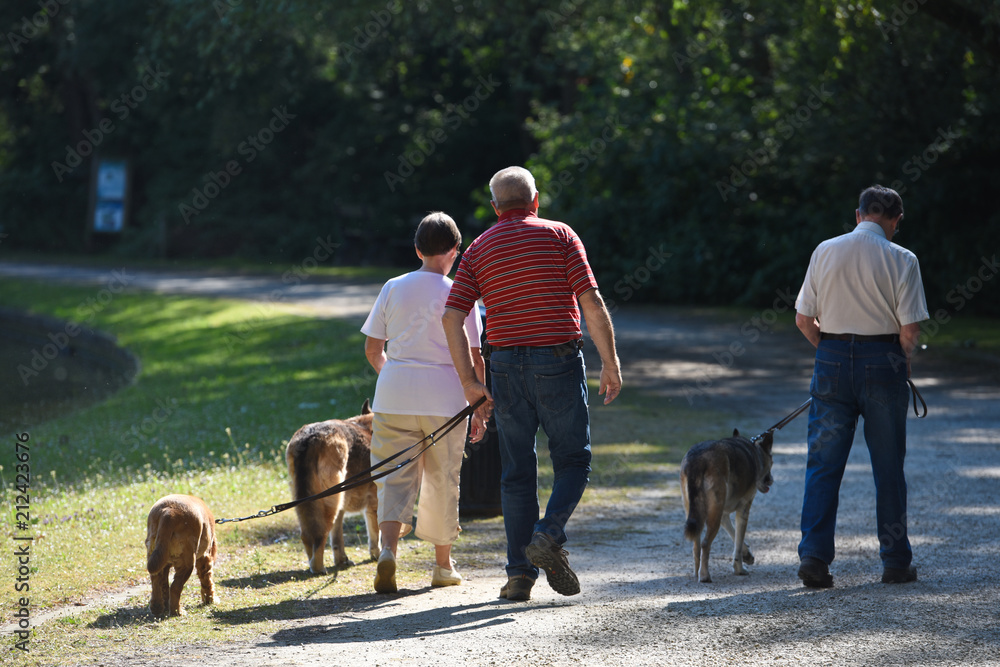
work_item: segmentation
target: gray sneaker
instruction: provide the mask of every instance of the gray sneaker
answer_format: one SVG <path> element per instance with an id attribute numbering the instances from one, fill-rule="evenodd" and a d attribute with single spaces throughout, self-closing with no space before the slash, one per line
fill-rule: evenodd
<path id="1" fill-rule="evenodd" d="M 568 596 L 577 594 L 581 591 L 578 578 L 568 564 L 568 552 L 560 547 L 552 538 L 542 532 L 535 532 L 530 543 L 526 548 L 525 553 L 531 563 L 544 570 L 550 587 L 558 593 Z"/>

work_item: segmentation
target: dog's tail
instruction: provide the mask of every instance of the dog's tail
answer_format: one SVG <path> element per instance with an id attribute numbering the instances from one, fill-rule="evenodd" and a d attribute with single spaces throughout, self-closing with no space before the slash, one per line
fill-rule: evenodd
<path id="1" fill-rule="evenodd" d="M 286 455 L 291 490 L 294 500 L 308 497 L 323 491 L 326 487 L 323 483 L 319 476 L 321 453 L 323 442 L 323 436 L 319 431 L 313 430 L 296 435 L 287 447 Z M 325 503 L 335 502 L 343 496 L 335 496 L 329 499 L 300 504 L 295 508 L 304 542 L 308 540 L 313 551 L 321 547 L 327 533 L 327 519 L 322 508 Z M 342 475 L 332 480 L 334 483 L 342 481 Z"/>
<path id="2" fill-rule="evenodd" d="M 160 572 L 166 564 L 168 547 L 173 533 L 173 523 L 168 512 L 162 512 L 149 537 L 150 549 L 147 559 L 147 570 L 151 575 Z"/>
<path id="3" fill-rule="evenodd" d="M 320 439 L 317 434 L 310 432 L 296 435 L 288 446 L 286 454 L 291 490 L 294 499 L 305 498 L 323 489 L 318 489 L 314 478 L 317 467 Z"/>
<path id="4" fill-rule="evenodd" d="M 700 536 L 704 526 L 702 490 L 693 476 L 688 476 L 686 480 L 687 488 L 687 497 L 689 509 L 684 528 L 684 534 L 685 538 L 691 541 L 695 541 Z"/>

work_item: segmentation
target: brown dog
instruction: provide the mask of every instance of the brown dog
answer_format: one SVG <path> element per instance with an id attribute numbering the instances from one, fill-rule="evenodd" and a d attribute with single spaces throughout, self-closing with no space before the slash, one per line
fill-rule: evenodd
<path id="1" fill-rule="evenodd" d="M 293 499 L 308 497 L 340 483 L 346 478 L 362 472 L 371 466 L 372 413 L 366 399 L 361 415 L 345 420 L 330 420 L 305 425 L 295 433 L 285 449 Z M 369 482 L 348 491 L 298 505 L 296 510 L 310 571 L 317 574 L 325 574 L 324 559 L 325 543 L 332 527 L 335 563 L 337 567 L 353 565 L 347 556 L 344 545 L 343 522 L 345 513 L 365 511 L 369 551 L 372 559 L 377 560 L 380 552 L 377 511 L 378 503 L 375 482 Z"/>
<path id="2" fill-rule="evenodd" d="M 685 537 L 693 542 L 695 573 L 703 583 L 711 583 L 708 566 L 709 555 L 712 543 L 721 525 L 734 541 L 733 563 L 735 575 L 749 574 L 743 567 L 743 563 L 754 564 L 754 558 L 745 539 L 749 511 L 757 490 L 767 493 L 774 480 L 771 475 L 773 435 L 770 431 L 754 443 L 741 435 L 734 429 L 733 437 L 715 441 L 704 441 L 693 446 L 682 460 L 680 473 L 681 489 L 687 518 L 684 531 Z M 734 530 L 729 514 L 736 511 L 736 526 Z"/>
<path id="3" fill-rule="evenodd" d="M 202 500 L 192 496 L 175 494 L 163 497 L 155 503 L 148 514 L 146 543 L 147 551 L 147 569 L 151 577 L 152 589 L 150 608 L 153 615 L 161 616 L 168 611 L 171 616 L 184 615 L 180 602 L 181 592 L 192 571 L 196 569 L 201 583 L 201 596 L 204 604 L 212 604 L 215 600 L 212 573 L 217 551 L 213 514 Z M 170 568 L 174 569 L 173 584 L 168 581 Z"/>

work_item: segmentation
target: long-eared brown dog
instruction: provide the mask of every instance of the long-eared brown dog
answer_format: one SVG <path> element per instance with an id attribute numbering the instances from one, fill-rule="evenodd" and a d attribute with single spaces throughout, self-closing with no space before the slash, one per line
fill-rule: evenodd
<path id="1" fill-rule="evenodd" d="M 771 475 L 773 434 L 768 432 L 755 442 L 739 435 L 739 431 L 734 429 L 733 437 L 715 441 L 704 441 L 693 446 L 682 459 L 680 475 L 682 496 L 687 517 L 684 530 L 685 538 L 693 542 L 694 567 L 696 575 L 702 583 L 711 583 L 708 563 L 711 546 L 721 524 L 734 542 L 733 563 L 735 575 L 749 574 L 743 567 L 743 563 L 754 564 L 754 558 L 745 539 L 749 511 L 757 491 L 767 493 L 774 480 Z M 733 512 L 737 513 L 735 531 L 729 515 Z"/>
<path id="2" fill-rule="evenodd" d="M 295 433 L 285 449 L 293 499 L 307 498 L 371 467 L 372 412 L 366 399 L 360 415 L 344 420 L 330 420 L 305 425 Z M 311 573 L 325 574 L 324 559 L 325 544 L 332 527 L 335 566 L 340 567 L 354 564 L 348 558 L 344 546 L 343 523 L 345 513 L 364 512 L 367 526 L 369 553 L 372 559 L 377 560 L 380 552 L 377 511 L 378 502 L 375 482 L 370 482 L 347 491 L 296 506 L 302 538 Z"/>
<path id="3" fill-rule="evenodd" d="M 193 496 L 173 494 L 159 499 L 150 510 L 147 520 L 147 569 L 151 577 L 152 587 L 150 610 L 153 615 L 161 616 L 168 612 L 173 616 L 184 615 L 179 599 L 183 588 L 195 568 L 201 583 L 201 597 L 204 604 L 212 604 L 215 600 L 212 575 L 217 549 L 213 514 L 202 500 Z M 169 572 L 172 567 L 174 571 L 173 583 L 169 583 Z"/>

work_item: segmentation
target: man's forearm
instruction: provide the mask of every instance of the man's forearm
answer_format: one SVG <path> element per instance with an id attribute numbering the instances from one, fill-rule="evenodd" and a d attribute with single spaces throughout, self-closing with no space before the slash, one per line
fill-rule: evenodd
<path id="1" fill-rule="evenodd" d="M 463 387 L 481 380 L 478 377 L 469 344 L 469 340 L 464 328 L 464 322 L 466 315 L 460 311 L 452 308 L 445 308 L 442 322 L 453 364 L 460 379 Z"/>
<path id="2" fill-rule="evenodd" d="M 599 293 L 595 289 L 586 292 L 580 300 L 581 310 L 587 325 L 588 333 L 598 351 L 603 364 L 617 366 L 619 362 L 616 351 L 613 327 L 609 314 Z"/>
<path id="3" fill-rule="evenodd" d="M 920 332 L 920 328 L 919 323 L 911 323 L 913 324 L 903 325 L 900 330 L 900 343 L 907 358 L 910 358 L 918 343 Z"/>
<path id="4" fill-rule="evenodd" d="M 796 325 L 807 339 L 814 347 L 818 347 L 820 340 L 820 328 L 815 318 L 796 313 L 796 317 L 795 321 Z"/>
<path id="5" fill-rule="evenodd" d="M 485 363 L 483 357 L 482 357 L 480 348 L 476 347 L 472 347 L 470 350 L 472 357 L 476 379 L 480 382 L 485 383 Z"/>

